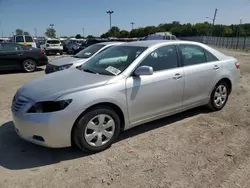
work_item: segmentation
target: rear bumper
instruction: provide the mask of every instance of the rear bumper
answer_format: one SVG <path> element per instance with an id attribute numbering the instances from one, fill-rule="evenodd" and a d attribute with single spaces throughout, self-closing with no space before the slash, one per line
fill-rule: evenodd
<path id="1" fill-rule="evenodd" d="M 45 57 L 43 57 L 37 60 L 37 66 L 43 66 L 48 64 L 48 59 L 45 55 Z"/>

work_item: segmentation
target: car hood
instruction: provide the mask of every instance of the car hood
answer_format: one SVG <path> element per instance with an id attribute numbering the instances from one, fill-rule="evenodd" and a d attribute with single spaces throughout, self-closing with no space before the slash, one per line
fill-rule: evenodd
<path id="1" fill-rule="evenodd" d="M 85 62 L 90 58 L 75 58 L 71 56 L 70 57 L 66 57 L 55 59 L 50 61 L 49 64 L 56 66 L 60 66 L 69 64 L 74 63 L 72 64 L 77 64 L 81 65 L 80 64 Z"/>
<path id="2" fill-rule="evenodd" d="M 40 101 L 50 101 L 54 100 L 59 97 L 66 94 L 78 91 L 92 88 L 97 87 L 103 85 L 112 78 L 112 76 L 100 75 L 89 73 L 80 70 L 76 69 L 70 69 L 61 71 L 46 75 L 42 77 L 33 80 L 22 86 L 18 91 L 18 95 L 22 95 L 24 97 L 29 98 L 37 102 Z"/>

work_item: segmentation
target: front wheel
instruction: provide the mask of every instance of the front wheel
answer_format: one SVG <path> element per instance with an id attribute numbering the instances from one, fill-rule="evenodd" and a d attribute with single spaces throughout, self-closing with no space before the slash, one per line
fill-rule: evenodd
<path id="1" fill-rule="evenodd" d="M 31 59 L 27 59 L 23 61 L 22 66 L 24 71 L 27 72 L 34 72 L 36 69 L 37 65 L 35 61 Z"/>
<path id="2" fill-rule="evenodd" d="M 209 103 L 208 105 L 211 110 L 216 111 L 221 110 L 226 104 L 228 99 L 229 91 L 228 86 L 225 82 L 221 82 L 217 84 L 211 94 Z"/>
<path id="3" fill-rule="evenodd" d="M 95 108 L 93 109 L 82 116 L 74 128 L 73 133 L 73 138 L 74 142 L 81 150 L 91 152 L 99 152 L 104 150 L 110 147 L 112 144 L 117 138 L 120 132 L 120 119 L 119 117 L 111 108 L 103 106 L 103 107 L 99 106 L 101 107 Z"/>

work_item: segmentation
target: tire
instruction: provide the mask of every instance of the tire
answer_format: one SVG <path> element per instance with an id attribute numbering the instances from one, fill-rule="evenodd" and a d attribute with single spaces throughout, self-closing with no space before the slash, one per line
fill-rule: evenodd
<path id="1" fill-rule="evenodd" d="M 59 52 L 61 56 L 62 54 L 63 56 L 63 52 Z"/>
<path id="2" fill-rule="evenodd" d="M 222 109 L 226 104 L 228 100 L 229 92 L 229 88 L 227 84 L 228 83 L 223 82 L 219 82 L 214 88 L 211 94 L 210 99 L 210 100 L 207 106 L 213 111 L 218 111 Z"/>
<path id="3" fill-rule="evenodd" d="M 98 106 L 87 112 L 83 114 L 80 118 L 76 123 L 73 129 L 73 140 L 76 145 L 83 151 L 85 151 L 93 153 L 102 151 L 110 147 L 112 144 L 117 138 L 120 132 L 120 119 L 119 117 L 114 110 L 106 106 Z M 107 135 L 108 137 L 105 136 Z"/>
<path id="4" fill-rule="evenodd" d="M 34 60 L 30 59 L 25 59 L 22 64 L 22 67 L 25 72 L 34 72 L 36 70 L 37 66 L 36 62 Z"/>

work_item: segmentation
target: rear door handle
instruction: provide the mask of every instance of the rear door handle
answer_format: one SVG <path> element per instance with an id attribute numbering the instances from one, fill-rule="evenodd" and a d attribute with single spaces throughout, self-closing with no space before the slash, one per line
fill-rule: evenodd
<path id="1" fill-rule="evenodd" d="M 182 75 L 180 73 L 176 73 L 173 77 L 173 79 L 178 79 L 182 78 Z"/>
<path id="2" fill-rule="evenodd" d="M 218 65 L 214 65 L 213 69 L 216 70 L 220 69 L 219 68 L 219 66 Z"/>

